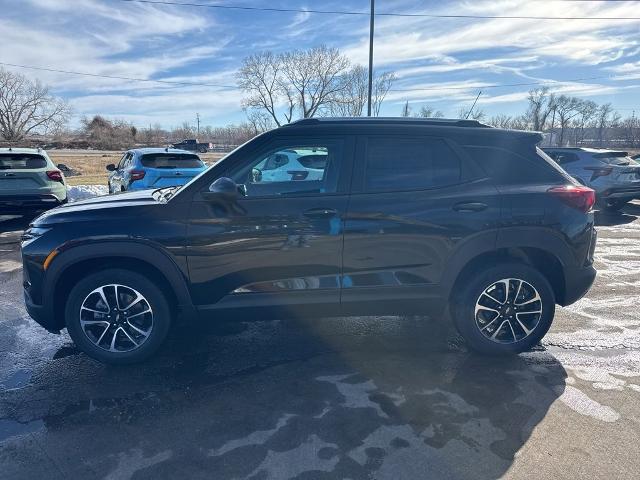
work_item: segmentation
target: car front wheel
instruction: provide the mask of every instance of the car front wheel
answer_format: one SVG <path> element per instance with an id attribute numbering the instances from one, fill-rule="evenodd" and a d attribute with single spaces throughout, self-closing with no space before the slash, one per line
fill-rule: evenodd
<path id="1" fill-rule="evenodd" d="M 161 290 L 146 277 L 135 272 L 122 269 L 110 269 L 91 274 L 79 282 L 71 291 L 66 304 L 65 315 L 66 326 L 71 337 L 78 347 L 90 356 L 105 363 L 118 364 L 136 363 L 144 360 L 157 351 L 166 337 L 171 321 L 170 309 Z"/>
<path id="2" fill-rule="evenodd" d="M 459 292 L 454 292 L 451 309 L 456 327 L 472 349 L 485 354 L 515 354 L 528 350 L 539 342 L 549 329 L 555 313 L 555 300 L 553 291 L 549 283 L 543 275 L 535 269 L 527 265 L 514 263 L 493 266 L 472 274 L 466 283 L 461 285 Z"/>

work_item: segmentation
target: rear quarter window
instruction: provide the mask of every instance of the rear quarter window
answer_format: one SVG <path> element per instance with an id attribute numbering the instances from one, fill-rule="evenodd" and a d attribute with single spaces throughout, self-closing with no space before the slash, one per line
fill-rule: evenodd
<path id="1" fill-rule="evenodd" d="M 47 160 L 42 156 L 34 154 L 0 154 L 0 170 L 26 169 L 27 170 L 31 169 L 35 170 L 47 167 Z"/>
<path id="2" fill-rule="evenodd" d="M 189 154 L 146 154 L 141 157 L 141 163 L 144 167 L 153 168 L 200 168 L 204 166 L 203 163 L 197 155 Z"/>
<path id="3" fill-rule="evenodd" d="M 571 178 L 556 164 L 540 150 L 533 145 L 531 151 L 523 154 L 500 148 L 494 147 L 468 145 L 464 148 L 474 161 L 484 170 L 486 174 L 499 184 L 557 183 Z"/>

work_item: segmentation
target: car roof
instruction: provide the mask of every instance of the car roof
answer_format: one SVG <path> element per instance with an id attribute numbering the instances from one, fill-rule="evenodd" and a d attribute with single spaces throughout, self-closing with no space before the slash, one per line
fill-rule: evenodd
<path id="1" fill-rule="evenodd" d="M 432 134 L 437 136 L 454 138 L 472 143 L 476 141 L 480 144 L 492 143 L 491 137 L 499 137 L 500 141 L 524 139 L 529 142 L 537 144 L 543 139 L 541 132 L 502 129 L 489 126 L 475 120 L 434 118 L 394 117 L 318 117 L 298 120 L 266 133 L 277 132 L 284 134 L 312 134 L 320 131 L 341 134 L 345 133 L 378 135 L 383 134 L 396 135 L 400 134 L 413 135 Z"/>
<path id="2" fill-rule="evenodd" d="M 42 155 L 46 155 L 45 151 L 39 148 L 23 148 L 8 147 L 4 148 L 0 148 L 0 154 L 7 153 L 25 153 Z"/>
<path id="3" fill-rule="evenodd" d="M 374 125 L 387 124 L 393 124 L 400 125 L 405 124 L 426 125 L 449 126 L 484 128 L 493 128 L 488 125 L 480 123 L 476 120 L 459 119 L 437 118 L 403 117 L 316 117 L 297 120 L 285 126 L 286 127 L 317 124 L 361 125 L 366 124 Z"/>
<path id="4" fill-rule="evenodd" d="M 187 151 L 187 150 L 171 148 L 151 147 L 144 147 L 146 148 L 141 148 L 131 149 L 127 151 L 129 152 L 142 154 L 161 153 L 171 153 L 190 154 L 197 155 L 193 152 Z"/>

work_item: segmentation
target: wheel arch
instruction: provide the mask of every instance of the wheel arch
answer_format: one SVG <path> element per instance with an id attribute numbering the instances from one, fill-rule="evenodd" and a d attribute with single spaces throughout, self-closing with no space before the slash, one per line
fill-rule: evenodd
<path id="1" fill-rule="evenodd" d="M 64 328 L 64 308 L 67 297 L 74 285 L 88 274 L 109 268 L 121 268 L 141 273 L 158 285 L 165 294 L 175 314 L 184 313 L 188 314 L 193 312 L 193 306 L 187 286 L 187 281 L 177 265 L 166 253 L 151 245 L 134 242 L 98 242 L 66 249 L 57 255 L 46 275 L 44 305 L 54 313 L 54 322 L 57 327 Z"/>
<path id="2" fill-rule="evenodd" d="M 540 271 L 550 283 L 557 303 L 563 304 L 566 290 L 565 266 L 575 266 L 576 260 L 570 248 L 558 232 L 547 228 L 525 227 L 499 229 L 494 245 L 490 245 L 486 242 L 474 245 L 467 245 L 453 256 L 448 263 L 449 267 L 442 282 L 449 299 L 456 290 L 457 285 L 468 275 L 488 265 L 515 261 L 529 265 Z"/>

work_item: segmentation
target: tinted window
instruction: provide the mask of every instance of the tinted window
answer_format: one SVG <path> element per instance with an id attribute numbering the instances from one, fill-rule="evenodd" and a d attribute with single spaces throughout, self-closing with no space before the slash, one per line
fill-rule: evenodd
<path id="1" fill-rule="evenodd" d="M 565 175 L 557 164 L 555 168 L 541 150 L 537 149 L 532 144 L 532 152 L 528 153 L 526 157 L 517 153 L 500 148 L 480 146 L 468 146 L 464 147 L 470 155 L 485 172 L 498 183 L 511 184 L 544 183 L 550 182 L 557 183 Z"/>
<path id="2" fill-rule="evenodd" d="M 189 154 L 181 154 L 159 153 L 157 154 L 146 154 L 141 157 L 141 162 L 144 167 L 155 168 L 199 168 L 205 166 L 197 155 Z"/>
<path id="3" fill-rule="evenodd" d="M 245 185 L 247 196 L 265 196 L 290 194 L 327 193 L 336 191 L 338 170 L 343 154 L 343 147 L 341 142 L 331 141 L 308 145 L 289 145 L 273 149 L 258 155 L 254 159 L 232 171 L 230 175 L 236 183 Z"/>
<path id="4" fill-rule="evenodd" d="M 39 169 L 47 167 L 47 162 L 45 158 L 39 155 L 27 154 L 2 154 L 0 157 L 0 170 L 21 169 Z"/>
<path id="5" fill-rule="evenodd" d="M 442 139 L 394 137 L 377 138 L 371 137 L 368 142 L 366 157 L 366 190 L 371 191 L 395 191 L 425 189 L 450 185 L 459 182 L 461 174 L 460 160 L 446 143 Z"/>

